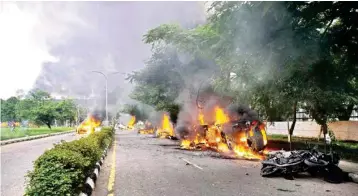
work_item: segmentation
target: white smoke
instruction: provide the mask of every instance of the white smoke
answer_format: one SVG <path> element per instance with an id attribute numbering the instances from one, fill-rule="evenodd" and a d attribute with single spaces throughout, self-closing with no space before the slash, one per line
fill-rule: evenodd
<path id="1" fill-rule="evenodd" d="M 1 91 L 0 98 L 7 98 L 14 95 L 17 89 L 30 90 L 41 72 L 42 65 L 47 62 L 58 63 L 61 59 L 54 55 L 51 51 L 55 45 L 65 44 L 67 39 L 73 35 L 74 27 L 82 27 L 86 24 L 75 14 L 76 4 L 70 4 L 66 5 L 62 2 L 54 3 L 4 2 L 0 2 L 0 9 L 0 60 L 1 70 L 0 79 Z M 48 83 L 45 77 L 43 82 Z"/>

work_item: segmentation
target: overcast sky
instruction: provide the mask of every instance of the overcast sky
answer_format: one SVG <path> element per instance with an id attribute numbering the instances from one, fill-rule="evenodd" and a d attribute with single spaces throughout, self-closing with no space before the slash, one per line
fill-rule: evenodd
<path id="1" fill-rule="evenodd" d="M 185 25 L 199 24 L 205 20 L 205 10 L 202 2 L 34 2 L 0 2 L 0 64 L 1 68 L 0 77 L 0 98 L 6 98 L 15 95 L 16 90 L 21 89 L 29 90 L 33 87 L 38 87 L 56 94 L 79 96 L 88 96 L 93 89 L 94 93 L 99 93 L 103 90 L 104 82 L 102 77 L 89 71 L 96 70 L 107 72 L 118 71 L 127 73 L 139 69 L 144 66 L 143 61 L 150 56 L 150 47 L 142 42 L 142 37 L 146 31 L 163 23 L 176 22 Z M 114 75 L 109 78 L 109 90 L 120 89 L 124 92 L 130 91 L 129 84 L 123 83 L 124 75 Z"/>

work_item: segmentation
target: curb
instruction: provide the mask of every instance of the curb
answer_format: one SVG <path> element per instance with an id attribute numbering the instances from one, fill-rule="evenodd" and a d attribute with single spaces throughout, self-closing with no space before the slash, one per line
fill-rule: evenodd
<path id="1" fill-rule="evenodd" d="M 69 131 L 57 133 L 43 134 L 44 135 L 35 136 L 25 137 L 17 139 L 6 140 L 0 143 L 1 146 L 9 144 L 16 143 L 24 141 L 28 141 L 42 138 L 53 136 L 61 135 L 71 133 L 76 131 L 74 130 L 70 130 L 72 131 Z"/>
<path id="2" fill-rule="evenodd" d="M 90 196 L 92 193 L 95 187 L 96 180 L 98 179 L 99 173 L 104 160 L 107 155 L 108 149 L 110 145 L 103 151 L 103 154 L 101 158 L 97 163 L 96 161 L 96 165 L 91 175 L 86 178 L 86 182 L 85 183 L 82 192 L 78 195 L 81 196 Z"/>

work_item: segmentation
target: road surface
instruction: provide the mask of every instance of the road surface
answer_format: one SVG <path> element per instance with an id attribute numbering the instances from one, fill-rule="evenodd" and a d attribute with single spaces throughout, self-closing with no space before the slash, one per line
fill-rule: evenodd
<path id="1" fill-rule="evenodd" d="M 261 164 L 258 162 L 243 160 L 224 159 L 213 156 L 216 153 L 208 152 L 197 152 L 179 150 L 177 142 L 165 139 L 158 139 L 126 131 L 117 131 L 115 138 L 116 138 L 115 152 L 113 156 L 113 148 L 109 151 L 101 172 L 93 196 L 121 195 L 126 196 L 179 196 L 183 195 L 198 196 L 236 196 L 240 195 L 247 196 L 258 195 L 262 196 L 283 195 L 301 196 L 303 195 L 326 196 L 354 196 L 358 191 L 358 185 L 353 183 L 333 184 L 325 182 L 321 179 L 314 178 L 307 176 L 303 176 L 294 180 L 286 180 L 283 178 L 264 178 L 259 175 Z M 111 171 L 114 175 L 115 173 L 113 190 L 109 191 L 107 186 L 111 184 L 110 175 Z M 197 167 L 186 163 L 183 159 L 197 165 Z M 113 159 L 115 162 L 115 168 L 111 168 Z"/>
<path id="2" fill-rule="evenodd" d="M 80 138 L 74 134 L 76 133 L 71 133 L 67 134 L 54 136 L 38 139 L 16 143 L 1 146 L 1 196 L 22 196 L 24 192 L 25 184 L 25 176 L 28 171 L 33 169 L 33 162 L 47 149 L 52 148 L 54 143 L 58 143 L 62 140 L 69 141 L 74 140 Z"/>

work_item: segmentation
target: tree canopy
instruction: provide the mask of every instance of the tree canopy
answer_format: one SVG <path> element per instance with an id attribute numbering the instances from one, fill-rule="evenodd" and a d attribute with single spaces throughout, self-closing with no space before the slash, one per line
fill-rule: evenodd
<path id="1" fill-rule="evenodd" d="M 72 100 L 68 99 L 58 100 L 51 98 L 50 94 L 42 90 L 34 89 L 28 93 L 24 96 L 22 96 L 18 99 L 17 97 L 12 97 L 6 100 L 1 100 L 1 121 L 14 121 L 29 120 L 36 124 L 41 125 L 45 125 L 51 128 L 51 126 L 54 122 L 56 120 L 63 123 L 67 120 L 71 122 L 75 121 L 76 112 L 76 108 L 75 104 Z"/>
<path id="2" fill-rule="evenodd" d="M 282 120 L 295 117 L 296 110 L 301 107 L 307 110 L 317 123 L 324 125 L 331 119 L 348 120 L 353 108 L 358 103 L 357 72 L 357 58 L 358 5 L 350 2 L 213 2 L 208 10 L 207 22 L 194 28 L 184 28 L 177 24 L 163 24 L 147 32 L 144 36 L 144 42 L 152 45 L 153 53 L 145 68 L 133 74 L 129 79 L 137 84 L 131 97 L 137 100 L 163 110 L 169 108 L 183 91 L 187 88 L 186 81 L 194 82 L 206 77 L 206 83 L 212 86 L 216 92 L 233 97 L 236 103 L 246 104 L 259 111 L 261 115 L 269 121 Z M 185 63 L 179 58 L 183 55 L 187 57 Z M 198 77 L 195 73 L 202 72 L 204 77 Z M 186 72 L 190 68 L 200 68 Z"/>

